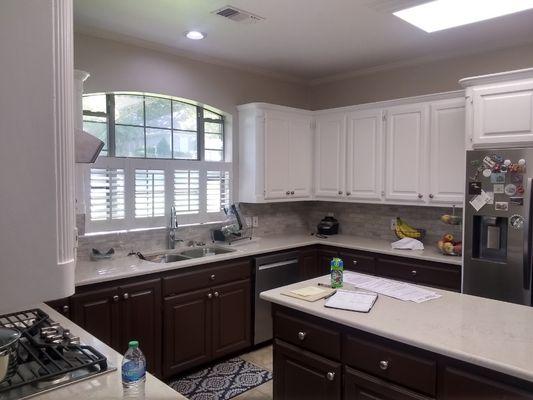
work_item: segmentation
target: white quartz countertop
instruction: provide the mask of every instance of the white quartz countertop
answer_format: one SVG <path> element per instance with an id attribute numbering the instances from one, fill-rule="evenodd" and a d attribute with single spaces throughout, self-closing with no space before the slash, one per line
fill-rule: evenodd
<path id="1" fill-rule="evenodd" d="M 59 322 L 64 327 L 70 329 L 73 334 L 80 337 L 82 343 L 93 347 L 105 356 L 111 364 L 117 368 L 117 370 L 92 378 L 85 380 L 42 394 L 32 397 L 32 399 L 48 400 L 64 400 L 106 399 L 108 400 L 130 398 L 124 396 L 121 377 L 121 369 L 122 355 L 117 352 L 54 310 L 44 304 L 39 304 L 35 306 L 24 308 L 26 309 L 39 308 L 48 314 L 55 322 Z M 146 379 L 144 397 L 134 397 L 137 399 L 141 398 L 162 400 L 169 399 L 179 400 L 181 399 L 186 400 L 186 398 L 147 372 Z"/>
<path id="2" fill-rule="evenodd" d="M 428 243 L 425 250 L 395 250 L 391 248 L 390 241 L 345 235 L 336 235 L 323 239 L 308 234 L 282 235 L 271 237 L 255 238 L 251 240 L 244 240 L 227 247 L 235 249 L 234 252 L 170 263 L 156 263 L 140 260 L 135 256 L 123 257 L 110 260 L 94 261 L 78 261 L 76 269 L 76 285 L 79 286 L 154 273 L 173 270 L 213 262 L 227 260 L 270 252 L 286 250 L 306 246 L 320 244 L 341 247 L 348 249 L 359 250 L 423 260 L 452 264 L 460 267 L 462 263 L 460 257 L 447 256 L 440 253 L 433 244 Z"/>
<path id="3" fill-rule="evenodd" d="M 341 324 L 397 341 L 533 382 L 533 307 L 519 305 L 436 289 L 431 289 L 443 296 L 420 304 L 398 300 L 381 295 L 369 313 L 360 313 L 323 307 L 325 300 L 309 302 L 282 295 L 286 291 L 328 281 L 329 276 L 313 279 L 260 293 L 262 299 Z"/>

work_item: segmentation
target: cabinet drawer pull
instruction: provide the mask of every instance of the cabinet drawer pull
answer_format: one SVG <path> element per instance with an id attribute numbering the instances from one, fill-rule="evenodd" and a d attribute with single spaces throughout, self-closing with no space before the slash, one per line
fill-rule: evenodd
<path id="1" fill-rule="evenodd" d="M 384 360 L 383 360 L 379 362 L 379 367 L 380 369 L 385 371 L 386 370 L 389 368 L 389 362 Z"/>
<path id="2" fill-rule="evenodd" d="M 208 299 L 212 299 L 213 295 L 212 293 L 208 293 L 207 296 Z"/>
<path id="3" fill-rule="evenodd" d="M 338 194 L 341 195 L 343 194 L 343 191 L 338 191 Z"/>
<path id="4" fill-rule="evenodd" d="M 114 295 L 112 298 L 114 302 L 118 302 L 119 298 L 119 296 L 118 295 Z"/>
<path id="5" fill-rule="evenodd" d="M 328 372 L 326 375 L 327 380 L 329 381 L 333 381 L 335 378 L 335 373 L 333 372 Z"/>
<path id="6" fill-rule="evenodd" d="M 353 260 L 352 263 L 353 265 L 357 265 L 358 263 L 358 261 L 357 260 Z"/>
<path id="7" fill-rule="evenodd" d="M 295 191 L 291 191 L 291 193 L 289 194 L 294 195 L 295 193 Z"/>
<path id="8" fill-rule="evenodd" d="M 346 195 L 349 196 L 351 195 L 351 192 L 347 192 Z"/>
<path id="9" fill-rule="evenodd" d="M 290 195 L 290 191 L 286 191 L 286 195 Z"/>
<path id="10" fill-rule="evenodd" d="M 215 291 L 214 293 L 214 297 L 218 298 L 219 296 L 219 292 Z"/>
<path id="11" fill-rule="evenodd" d="M 306 332 L 301 331 L 299 332 L 298 333 L 298 338 L 301 342 L 302 341 L 306 338 L 307 333 L 306 335 Z"/>
<path id="12" fill-rule="evenodd" d="M 124 300 L 128 300 L 129 298 L 129 294 L 128 293 L 124 293 L 123 296 Z"/>
<path id="13" fill-rule="evenodd" d="M 433 194 L 429 194 L 429 198 L 432 199 L 434 198 L 434 195 Z"/>
<path id="14" fill-rule="evenodd" d="M 210 280 L 213 281 L 214 281 L 216 277 L 215 274 L 213 274 L 210 276 Z"/>
<path id="15" fill-rule="evenodd" d="M 64 305 L 62 308 L 62 312 L 64 313 L 68 313 L 70 308 L 69 307 L 68 305 Z"/>
<path id="16" fill-rule="evenodd" d="M 417 270 L 412 270 L 411 273 L 412 276 L 416 276 L 417 274 Z"/>
<path id="17" fill-rule="evenodd" d="M 419 192 L 418 197 L 420 199 L 424 198 L 423 197 L 423 194 L 420 194 Z"/>

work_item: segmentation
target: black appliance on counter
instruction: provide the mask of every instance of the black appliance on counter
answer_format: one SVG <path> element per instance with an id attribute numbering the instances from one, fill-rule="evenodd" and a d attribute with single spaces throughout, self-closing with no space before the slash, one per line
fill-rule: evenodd
<path id="1" fill-rule="evenodd" d="M 338 234 L 339 224 L 338 220 L 335 219 L 332 215 L 328 215 L 321 220 L 317 226 L 317 231 L 319 234 L 326 235 L 331 235 Z"/>
<path id="2" fill-rule="evenodd" d="M 50 319 L 46 313 L 39 309 L 34 309 L 0 316 L 0 327 L 9 328 L 18 330 L 21 334 L 18 344 L 16 372 L 9 378 L 0 382 L 0 400 L 24 399 L 42 392 L 46 392 L 109 372 L 117 370 L 109 365 L 107 359 L 93 347 L 80 344 L 80 338 L 75 336 L 67 329 Z"/>

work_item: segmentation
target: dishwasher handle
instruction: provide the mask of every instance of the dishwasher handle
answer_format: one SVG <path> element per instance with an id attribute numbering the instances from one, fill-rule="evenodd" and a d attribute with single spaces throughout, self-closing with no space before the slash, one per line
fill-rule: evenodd
<path id="1" fill-rule="evenodd" d="M 292 259 L 288 260 L 278 262 L 262 265 L 258 267 L 258 271 L 261 271 L 274 268 L 278 268 L 281 267 L 298 263 L 298 259 Z"/>

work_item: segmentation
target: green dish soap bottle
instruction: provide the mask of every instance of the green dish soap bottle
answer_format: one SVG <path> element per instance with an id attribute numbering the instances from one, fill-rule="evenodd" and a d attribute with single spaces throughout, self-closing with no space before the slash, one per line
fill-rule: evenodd
<path id="1" fill-rule="evenodd" d="M 331 287 L 334 288 L 341 288 L 343 285 L 343 269 L 344 271 L 343 263 L 342 259 L 338 258 L 333 258 L 330 263 L 331 279 Z"/>

